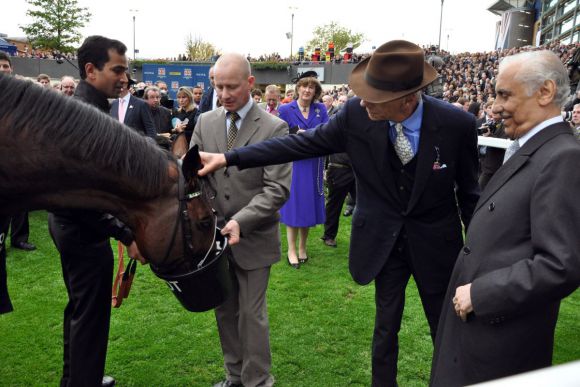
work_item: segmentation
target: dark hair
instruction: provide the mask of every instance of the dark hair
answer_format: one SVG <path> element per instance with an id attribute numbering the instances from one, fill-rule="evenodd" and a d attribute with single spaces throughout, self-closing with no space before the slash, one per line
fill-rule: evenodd
<path id="1" fill-rule="evenodd" d="M 2 51 L 0 51 L 0 60 L 4 60 L 8 62 L 10 66 L 11 67 L 12 67 L 12 63 L 10 57 L 6 52 Z"/>
<path id="2" fill-rule="evenodd" d="M 98 70 L 102 70 L 106 62 L 110 61 L 108 50 L 113 49 L 120 55 L 125 55 L 127 48 L 123 43 L 117 40 L 107 38 L 102 36 L 95 35 L 87 38 L 85 40 L 78 50 L 78 61 L 80 77 L 82 79 L 86 79 L 87 74 L 84 66 L 88 63 L 92 63 Z"/>
<path id="3" fill-rule="evenodd" d="M 257 95 L 261 97 L 263 96 L 261 95 L 263 95 L 261 90 L 256 88 L 251 91 L 251 97 L 253 97 Z"/>

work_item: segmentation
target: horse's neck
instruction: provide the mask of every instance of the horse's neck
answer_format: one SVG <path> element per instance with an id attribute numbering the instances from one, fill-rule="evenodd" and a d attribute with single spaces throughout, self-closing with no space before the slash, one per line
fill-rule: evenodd
<path id="1" fill-rule="evenodd" d="M 155 189 L 144 192 L 144 182 L 128 174 L 116 171 L 111 167 L 95 165 L 89 160 L 81 162 L 67 158 L 65 154 L 47 146 L 25 152 L 11 152 L 11 158 L 0 156 L 0 208 L 5 212 L 14 212 L 25 209 L 43 209 L 88 208 L 108 212 L 131 224 L 135 222 L 134 216 L 138 216 L 141 211 L 147 211 L 147 203 L 165 196 L 173 196 L 176 188 L 176 165 L 168 160 L 165 167 L 169 172 L 164 174 L 165 178 L 161 180 Z M 17 149 L 19 145 L 16 140 L 12 145 Z"/>

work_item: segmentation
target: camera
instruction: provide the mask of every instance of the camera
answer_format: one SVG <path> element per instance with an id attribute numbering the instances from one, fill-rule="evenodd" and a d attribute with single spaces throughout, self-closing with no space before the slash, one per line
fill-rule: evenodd
<path id="1" fill-rule="evenodd" d="M 478 129 L 477 127 L 477 131 L 478 135 L 482 135 L 491 131 L 490 124 L 487 123 L 483 123 Z"/>

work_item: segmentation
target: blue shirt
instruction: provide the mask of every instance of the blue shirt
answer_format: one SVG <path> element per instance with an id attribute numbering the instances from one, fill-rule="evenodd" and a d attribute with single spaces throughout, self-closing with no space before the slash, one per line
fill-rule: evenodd
<path id="1" fill-rule="evenodd" d="M 423 106 L 423 102 L 421 98 L 415 110 L 408 118 L 401 122 L 403 126 L 403 132 L 410 142 L 414 154 L 417 154 L 418 150 L 420 135 L 420 129 L 422 124 Z M 395 143 L 396 135 L 396 131 L 395 126 L 396 122 L 392 121 L 389 121 L 390 125 L 389 131 L 389 135 L 390 139 L 393 144 Z"/>

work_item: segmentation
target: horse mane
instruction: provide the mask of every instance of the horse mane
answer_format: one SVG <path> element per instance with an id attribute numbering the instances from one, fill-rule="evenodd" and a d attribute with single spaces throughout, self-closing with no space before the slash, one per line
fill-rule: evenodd
<path id="1" fill-rule="evenodd" d="M 172 156 L 158 148 L 156 144 L 94 107 L 78 100 L 35 85 L 31 82 L 17 79 L 11 76 L 4 76 L 0 74 L 0 145 L 2 141 L 1 136 L 8 136 L 39 145 L 57 149 L 76 163 L 90 163 L 96 167 L 130 179 L 132 192 L 138 192 L 139 196 L 150 198 L 160 194 L 168 178 L 167 165 Z"/>

